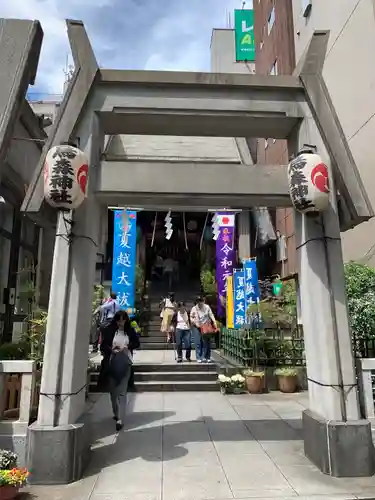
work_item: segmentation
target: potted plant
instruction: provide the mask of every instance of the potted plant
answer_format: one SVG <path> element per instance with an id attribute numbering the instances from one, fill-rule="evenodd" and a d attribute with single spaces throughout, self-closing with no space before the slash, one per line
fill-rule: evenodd
<path id="1" fill-rule="evenodd" d="M 235 394 L 239 394 L 244 392 L 245 386 L 245 379 L 243 375 L 239 373 L 232 376 L 231 375 L 231 380 L 232 392 Z"/>
<path id="2" fill-rule="evenodd" d="M 292 393 L 296 392 L 298 383 L 297 377 L 298 373 L 297 369 L 292 367 L 282 367 L 284 368 L 279 368 L 275 370 L 274 374 L 278 377 L 279 387 L 280 391 L 284 393 Z"/>
<path id="3" fill-rule="evenodd" d="M 244 392 L 245 384 L 245 378 L 240 374 L 236 374 L 230 377 L 223 374 L 218 375 L 218 381 L 220 385 L 220 389 L 222 394 L 239 394 Z"/>
<path id="4" fill-rule="evenodd" d="M 218 377 L 218 382 L 220 385 L 220 392 L 223 394 L 230 392 L 231 385 L 231 381 L 230 377 L 223 374 L 219 374 Z"/>
<path id="5" fill-rule="evenodd" d="M 0 500 L 11 500 L 15 498 L 20 488 L 26 484 L 29 473 L 27 469 L 17 467 L 18 458 L 16 454 L 8 450 L 0 450 Z"/>
<path id="6" fill-rule="evenodd" d="M 245 379 L 247 390 L 252 394 L 258 394 L 263 392 L 264 386 L 264 381 L 265 371 L 257 371 L 249 369 L 243 372 Z"/>

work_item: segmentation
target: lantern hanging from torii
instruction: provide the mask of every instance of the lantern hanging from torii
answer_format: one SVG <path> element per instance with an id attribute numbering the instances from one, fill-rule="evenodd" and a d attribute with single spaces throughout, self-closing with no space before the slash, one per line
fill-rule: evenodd
<path id="1" fill-rule="evenodd" d="M 288 166 L 288 176 L 289 190 L 292 203 L 295 209 L 302 213 L 321 212 L 326 210 L 329 205 L 329 195 L 330 191 L 329 184 L 329 171 L 327 166 L 312 147 L 306 147 L 300 151 L 296 157 L 292 159 Z"/>
<path id="2" fill-rule="evenodd" d="M 88 169 L 88 160 L 84 153 L 76 147 L 70 144 L 62 144 L 64 145 L 54 146 L 48 151 L 44 165 L 44 196 L 47 203 L 54 208 L 64 210 L 72 210 L 78 208 L 82 203 L 86 197 Z"/>

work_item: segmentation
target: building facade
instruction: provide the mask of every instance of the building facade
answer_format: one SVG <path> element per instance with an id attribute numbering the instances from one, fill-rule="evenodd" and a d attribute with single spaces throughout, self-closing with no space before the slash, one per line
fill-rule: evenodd
<path id="1" fill-rule="evenodd" d="M 39 159 L 46 135 L 43 130 L 39 118 L 35 115 L 27 101 L 24 100 L 18 120 L 14 128 L 13 136 L 7 152 L 5 163 L 1 164 L 0 201 L 0 337 L 2 342 L 16 340 L 22 332 L 24 323 L 28 313 L 30 292 L 41 284 L 41 272 L 42 268 L 40 254 L 41 242 L 43 235 L 41 228 L 30 218 L 20 212 L 20 208 L 35 168 Z"/>
<path id="2" fill-rule="evenodd" d="M 256 73 L 262 75 L 291 75 L 295 67 L 294 36 L 292 10 L 292 0 L 254 0 L 253 4 L 254 14 L 254 24 L 256 48 Z M 296 272 L 296 262 L 293 213 L 292 209 L 279 208 L 274 213 L 276 230 L 278 238 L 276 259 L 278 263 L 275 271 L 284 276 L 290 276 Z M 270 138 L 259 138 L 258 143 L 258 164 L 287 164 L 289 159 L 286 141 Z"/>
<path id="3" fill-rule="evenodd" d="M 256 72 L 260 74 L 291 74 L 295 66 L 303 55 L 314 31 L 319 30 L 328 30 L 330 34 L 326 58 L 323 70 L 323 76 L 344 132 L 373 206 L 375 205 L 375 180 L 373 173 L 374 154 L 371 143 L 375 133 L 375 103 L 373 91 L 375 84 L 375 68 L 370 63 L 375 42 L 375 10 L 373 0 L 332 0 L 328 2 L 323 0 L 254 0 L 255 35 L 257 48 Z M 375 220 L 372 220 L 342 234 L 344 258 L 347 261 L 353 260 L 375 266 Z M 278 209 L 276 213 L 276 228 L 286 241 L 286 259 L 283 267 L 286 275 L 295 272 L 295 251 L 293 214 L 291 210 Z M 266 138 L 259 141 L 258 150 L 258 163 L 288 163 L 288 157 L 284 142 Z"/>
<path id="4" fill-rule="evenodd" d="M 294 36 L 297 63 L 302 55 L 314 30 L 330 30 L 330 37 L 323 72 L 323 76 L 344 132 L 373 206 L 375 206 L 375 182 L 374 169 L 375 153 L 373 147 L 373 142 L 375 135 L 375 67 L 373 63 L 375 42 L 375 5 L 373 0 L 293 0 Z M 346 261 L 353 260 L 375 266 L 375 218 L 342 234 L 344 257 Z"/>

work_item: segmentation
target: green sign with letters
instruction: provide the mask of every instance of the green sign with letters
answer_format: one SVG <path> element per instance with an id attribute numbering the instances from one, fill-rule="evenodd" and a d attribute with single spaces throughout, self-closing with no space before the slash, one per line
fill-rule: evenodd
<path id="1" fill-rule="evenodd" d="M 235 37 L 236 59 L 237 62 L 242 62 L 247 61 L 251 62 L 255 61 L 255 49 L 254 26 L 254 14 L 253 10 L 237 9 L 234 14 L 235 24 Z"/>

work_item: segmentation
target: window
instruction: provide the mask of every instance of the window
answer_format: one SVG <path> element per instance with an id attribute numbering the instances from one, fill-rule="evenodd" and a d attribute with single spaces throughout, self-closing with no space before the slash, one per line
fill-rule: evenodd
<path id="1" fill-rule="evenodd" d="M 272 66 L 269 74 L 274 76 L 278 75 L 278 72 L 277 59 L 276 59 L 273 64 Z"/>
<path id="2" fill-rule="evenodd" d="M 275 7 L 274 5 L 270 13 L 268 20 L 268 35 L 269 35 L 274 25 L 275 21 Z"/>

